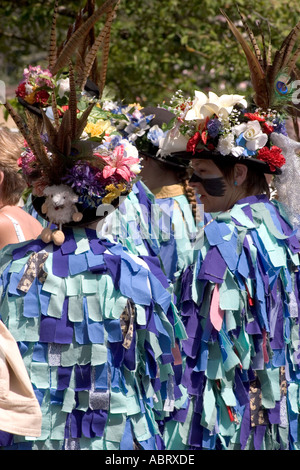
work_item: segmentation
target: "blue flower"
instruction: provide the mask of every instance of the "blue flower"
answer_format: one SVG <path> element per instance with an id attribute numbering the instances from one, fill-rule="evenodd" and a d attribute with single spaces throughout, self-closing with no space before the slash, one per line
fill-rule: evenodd
<path id="1" fill-rule="evenodd" d="M 147 135 L 147 139 L 155 146 L 159 147 L 159 143 L 161 139 L 165 137 L 166 133 L 160 128 L 156 125 L 154 125 L 149 131 Z"/>
<path id="2" fill-rule="evenodd" d="M 208 121 L 207 126 L 207 130 L 209 135 L 213 138 L 217 137 L 219 133 L 221 126 L 221 122 L 217 119 L 212 119 Z"/>
<path id="3" fill-rule="evenodd" d="M 280 120 L 277 118 L 275 119 L 274 119 L 272 124 L 273 124 L 275 134 L 276 133 L 283 134 L 283 135 L 288 136 L 285 125 L 285 122 Z"/>
<path id="4" fill-rule="evenodd" d="M 252 156 L 256 154 L 256 151 L 252 151 L 247 148 L 246 146 L 246 142 L 247 142 L 245 138 L 243 133 L 241 133 L 236 139 L 236 145 L 244 148 L 243 154 L 241 155 L 248 156 Z"/>

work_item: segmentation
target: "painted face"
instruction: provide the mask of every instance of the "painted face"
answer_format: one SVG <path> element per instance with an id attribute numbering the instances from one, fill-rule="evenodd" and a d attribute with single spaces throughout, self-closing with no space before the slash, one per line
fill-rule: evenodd
<path id="1" fill-rule="evenodd" d="M 204 205 L 205 212 L 215 212 L 227 210 L 229 202 L 229 186 L 222 173 L 212 160 L 200 159 L 192 159 L 192 166 L 194 172 L 190 180 L 190 185 L 195 188 L 196 192 L 199 194 L 201 203 Z"/>

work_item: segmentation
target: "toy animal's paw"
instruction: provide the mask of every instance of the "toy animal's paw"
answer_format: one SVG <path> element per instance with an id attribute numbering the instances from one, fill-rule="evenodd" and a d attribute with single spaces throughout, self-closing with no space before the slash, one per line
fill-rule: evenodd
<path id="1" fill-rule="evenodd" d="M 55 230 L 52 234 L 52 239 L 54 244 L 58 246 L 60 246 L 64 243 L 65 239 L 65 237 L 64 233 L 60 230 Z"/>
<path id="2" fill-rule="evenodd" d="M 41 212 L 44 214 L 46 214 L 48 210 L 48 205 L 45 203 L 43 203 L 41 207 Z"/>
<path id="3" fill-rule="evenodd" d="M 80 222 L 82 220 L 83 216 L 83 214 L 79 212 L 75 212 L 72 217 L 73 221 L 76 222 Z"/>
<path id="4" fill-rule="evenodd" d="M 49 228 L 44 228 L 41 233 L 41 238 L 44 243 L 50 243 L 52 240 L 52 230 Z"/>

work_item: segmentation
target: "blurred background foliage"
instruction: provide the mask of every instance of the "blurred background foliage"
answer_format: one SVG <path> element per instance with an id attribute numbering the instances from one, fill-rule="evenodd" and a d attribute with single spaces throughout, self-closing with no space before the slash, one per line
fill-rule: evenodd
<path id="1" fill-rule="evenodd" d="M 121 0 L 112 29 L 110 55 L 108 68 L 107 83 L 115 98 L 130 103 L 139 101 L 142 105 L 168 102 L 177 89 L 181 89 L 186 96 L 192 96 L 194 89 L 205 91 L 212 89 L 217 93 L 233 92 L 250 96 L 251 92 L 248 69 L 245 57 L 233 36 L 220 12 L 221 7 L 243 32 L 235 1 L 194 0 Z M 7 85 L 7 89 L 11 95 L 22 77 L 23 68 L 30 65 L 45 65 L 47 60 L 49 36 L 54 0 L 44 0 L 40 1 L 26 0 L 11 1 L 0 0 L 0 54 L 1 78 Z M 269 29 L 271 32 L 271 41 L 274 53 L 284 38 L 300 19 L 300 7 L 299 0 L 238 0 L 239 7 L 246 16 L 256 36 L 260 39 L 260 29 L 264 32 L 266 42 L 269 43 Z M 61 0 L 58 19 L 59 39 L 63 39 L 67 29 L 79 7 L 84 7 L 85 1 Z"/>

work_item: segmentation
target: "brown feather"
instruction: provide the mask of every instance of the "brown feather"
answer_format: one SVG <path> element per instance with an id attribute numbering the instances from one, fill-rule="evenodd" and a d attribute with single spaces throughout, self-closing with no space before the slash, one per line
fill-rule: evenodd
<path id="1" fill-rule="evenodd" d="M 48 63 L 49 68 L 53 67 L 57 58 L 57 53 L 56 32 L 56 23 L 57 19 L 58 7 L 59 0 L 55 0 L 54 10 L 50 34 L 50 41 L 49 50 Z"/>
<path id="2" fill-rule="evenodd" d="M 29 130 L 31 134 L 31 145 L 33 145 L 32 149 L 36 157 L 45 168 L 49 168 L 50 164 L 50 161 L 46 151 L 45 146 L 39 134 L 35 120 L 33 116 L 30 112 L 26 111 L 26 116 Z"/>
<path id="3" fill-rule="evenodd" d="M 98 51 L 104 41 L 106 37 L 109 33 L 111 26 L 111 21 L 107 21 L 105 24 L 104 28 L 102 30 L 99 34 L 94 43 L 90 49 L 86 57 L 86 59 L 84 65 L 83 76 L 81 77 L 81 81 L 79 85 L 81 89 L 83 89 L 88 78 L 89 77 Z"/>
<path id="4" fill-rule="evenodd" d="M 291 58 L 287 65 L 288 70 L 288 74 L 292 74 L 293 70 L 294 71 L 296 64 L 297 61 L 300 55 L 300 47 L 299 45 L 297 49 Z"/>
<path id="5" fill-rule="evenodd" d="M 99 95 L 101 99 L 103 91 L 105 85 L 106 79 L 107 70 L 109 54 L 110 42 L 110 35 L 112 22 L 114 18 L 116 8 L 117 8 L 119 4 L 119 0 L 116 6 L 116 7 L 109 12 L 107 22 L 108 27 L 108 31 L 106 35 L 104 40 L 104 44 L 102 56 L 102 64 L 99 79 Z"/>
<path id="6" fill-rule="evenodd" d="M 282 47 L 284 53 L 282 57 L 282 61 L 281 68 L 284 68 L 290 59 L 290 56 L 297 41 L 300 30 L 300 21 L 299 21 L 296 26 L 292 29 L 290 33 L 287 37 L 287 40 Z"/>
<path id="7" fill-rule="evenodd" d="M 79 139 L 83 131 L 86 126 L 88 118 L 95 104 L 96 103 L 90 103 L 86 110 L 82 113 L 82 116 L 78 119 L 77 124 L 77 134 L 75 137 L 75 139 Z"/>
<path id="8" fill-rule="evenodd" d="M 58 131 L 57 140 L 56 144 L 59 151 L 66 156 L 68 156 L 70 151 L 68 140 L 71 138 L 71 128 L 70 109 L 66 110 L 64 114 Z"/>
<path id="9" fill-rule="evenodd" d="M 60 120 L 59 116 L 58 109 L 55 92 L 53 91 L 51 94 L 51 106 L 54 118 L 54 121 L 56 129 L 58 129 L 60 124 Z"/>
<path id="10" fill-rule="evenodd" d="M 23 119 L 11 105 L 7 100 L 4 104 L 4 105 L 11 117 L 15 123 L 18 129 L 21 133 L 25 140 L 27 140 L 27 141 L 29 145 L 30 135 Z"/>
<path id="11" fill-rule="evenodd" d="M 232 32 L 243 49 L 247 59 L 250 72 L 253 89 L 255 94 L 254 98 L 257 106 L 263 108 L 269 108 L 269 95 L 267 85 L 266 86 L 265 74 L 260 63 L 255 55 L 241 34 L 226 14 L 221 10 L 222 13 L 226 19 L 230 28 Z"/>
<path id="12" fill-rule="evenodd" d="M 111 8 L 111 6 L 115 4 L 117 0 L 106 0 L 104 4 L 100 7 L 73 33 L 61 52 L 55 64 L 51 69 L 52 74 L 55 75 L 62 67 L 66 66 L 71 56 L 85 38 L 88 33 L 98 19 Z"/>
<path id="13" fill-rule="evenodd" d="M 247 22 L 245 17 L 240 10 L 239 7 L 237 7 L 238 11 L 239 14 L 244 27 L 247 33 L 251 43 L 256 56 L 258 61 L 261 63 L 262 63 L 262 55 L 260 49 L 258 45 L 255 37 Z"/>
<path id="14" fill-rule="evenodd" d="M 52 123 L 52 122 L 48 117 L 44 111 L 42 107 L 41 110 L 44 126 L 46 130 L 48 138 L 50 141 L 51 142 L 55 142 L 58 134 L 56 129 Z"/>
<path id="15" fill-rule="evenodd" d="M 77 119 L 77 104 L 76 87 L 74 73 L 73 67 L 71 62 L 70 61 L 69 70 L 69 82 L 70 86 L 69 101 L 70 118 L 71 132 L 71 140 L 72 138 L 73 140 L 76 135 Z"/>

